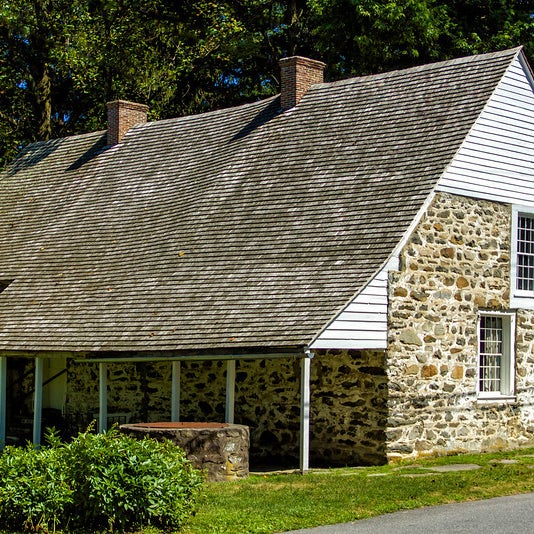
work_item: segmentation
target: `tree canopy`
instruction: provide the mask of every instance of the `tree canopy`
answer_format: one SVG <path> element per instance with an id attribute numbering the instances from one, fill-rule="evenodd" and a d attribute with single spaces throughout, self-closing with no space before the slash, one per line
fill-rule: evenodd
<path id="1" fill-rule="evenodd" d="M 120 98 L 149 104 L 151 120 L 215 109 L 257 99 L 278 92 L 278 58 L 298 53 L 327 63 L 326 78 L 330 80 L 400 68 L 443 59 L 506 48 L 523 44 L 527 53 L 534 51 L 533 1 L 527 0 L 450 0 L 443 2 L 432 0 L 295 0 L 279 1 L 257 0 L 184 0 L 0 0 L 0 166 L 11 159 L 20 147 L 29 142 L 105 128 L 105 102 Z"/>

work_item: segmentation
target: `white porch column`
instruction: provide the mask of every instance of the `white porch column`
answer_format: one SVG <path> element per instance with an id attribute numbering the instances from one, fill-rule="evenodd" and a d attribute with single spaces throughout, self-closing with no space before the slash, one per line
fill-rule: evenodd
<path id="1" fill-rule="evenodd" d="M 172 377 L 171 406 L 171 421 L 176 422 L 180 421 L 180 403 L 181 369 L 181 361 L 172 361 Z"/>
<path id="2" fill-rule="evenodd" d="M 7 391 L 6 393 L 7 385 L 7 357 L 0 357 L 0 451 L 5 447 L 7 420 Z"/>
<path id="3" fill-rule="evenodd" d="M 44 359 L 37 357 L 35 360 L 35 374 L 34 381 L 35 379 L 34 392 L 34 409 L 33 432 L 33 443 L 35 446 L 39 446 L 41 441 L 42 415 L 42 401 L 43 377 Z"/>
<path id="4" fill-rule="evenodd" d="M 301 389 L 300 420 L 300 449 L 299 453 L 300 459 L 300 470 L 302 474 L 306 473 L 309 469 L 310 412 L 310 382 L 311 360 L 313 353 L 307 351 L 301 361 Z"/>
<path id="5" fill-rule="evenodd" d="M 102 362 L 99 365 L 99 416 L 98 433 L 104 433 L 107 429 L 107 412 L 108 414 L 107 405 L 107 364 Z"/>
<path id="6" fill-rule="evenodd" d="M 228 423 L 234 423 L 235 390 L 235 374 L 236 364 L 235 360 L 228 360 L 227 363 L 226 386 L 226 397 L 225 420 Z"/>

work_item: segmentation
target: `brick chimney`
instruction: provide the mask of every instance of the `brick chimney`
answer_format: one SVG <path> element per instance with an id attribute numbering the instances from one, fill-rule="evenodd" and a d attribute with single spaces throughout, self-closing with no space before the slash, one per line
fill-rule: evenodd
<path id="1" fill-rule="evenodd" d="M 279 61 L 281 73 L 281 108 L 285 110 L 296 106 L 304 95 L 312 85 L 323 82 L 323 72 L 326 65 L 322 62 L 298 56 L 291 56 L 293 57 L 284 58 Z"/>
<path id="2" fill-rule="evenodd" d="M 138 124 L 147 122 L 147 118 L 148 106 L 141 104 L 120 100 L 106 103 L 107 109 L 107 141 L 108 145 L 115 145 L 121 142 L 122 138 L 131 127 Z"/>

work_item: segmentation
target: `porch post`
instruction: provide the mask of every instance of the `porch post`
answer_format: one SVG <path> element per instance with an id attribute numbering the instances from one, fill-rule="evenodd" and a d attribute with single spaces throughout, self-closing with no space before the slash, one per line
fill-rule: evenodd
<path id="1" fill-rule="evenodd" d="M 34 381 L 35 379 L 34 392 L 34 410 L 33 433 L 33 443 L 35 446 L 39 446 L 41 441 L 42 417 L 42 401 L 43 377 L 44 359 L 39 357 L 35 358 L 35 374 Z"/>
<path id="2" fill-rule="evenodd" d="M 235 394 L 235 374 L 236 364 L 235 360 L 228 360 L 227 363 L 226 386 L 226 397 L 225 420 L 228 423 L 234 423 L 234 416 Z"/>
<path id="3" fill-rule="evenodd" d="M 98 433 L 104 433 L 107 429 L 107 412 L 108 414 L 107 405 L 107 364 L 102 361 L 99 365 L 99 416 Z"/>
<path id="4" fill-rule="evenodd" d="M 171 421 L 176 422 L 180 421 L 180 401 L 181 361 L 172 361 L 172 375 L 171 382 L 172 380 L 171 403 Z"/>
<path id="5" fill-rule="evenodd" d="M 6 391 L 7 387 L 7 357 L 3 356 L 0 359 L 0 451 L 5 447 L 7 420 L 7 409 L 6 405 L 7 401 L 7 395 Z"/>
<path id="6" fill-rule="evenodd" d="M 309 457 L 310 411 L 310 376 L 312 352 L 307 351 L 301 361 L 301 389 L 300 418 L 300 449 L 299 453 L 300 459 L 300 470 L 302 474 L 306 473 L 309 469 Z"/>

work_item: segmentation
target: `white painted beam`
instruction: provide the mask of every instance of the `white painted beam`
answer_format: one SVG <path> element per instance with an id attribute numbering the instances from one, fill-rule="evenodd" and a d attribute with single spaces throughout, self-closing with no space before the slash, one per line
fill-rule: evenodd
<path id="1" fill-rule="evenodd" d="M 234 423 L 235 392 L 235 388 L 236 364 L 235 360 L 228 360 L 227 363 L 226 386 L 226 397 L 225 420 L 228 423 Z"/>
<path id="2" fill-rule="evenodd" d="M 33 433 L 33 444 L 38 447 L 41 441 L 42 419 L 42 402 L 43 380 L 44 359 L 39 357 L 35 358 L 34 395 Z"/>
<path id="3" fill-rule="evenodd" d="M 217 361 L 240 360 L 273 359 L 285 359 L 300 356 L 299 352 L 289 352 L 287 353 L 254 353 L 232 354 L 215 355 L 211 354 L 204 354 L 173 356 L 150 355 L 146 356 L 132 356 L 97 358 L 91 358 L 77 359 L 71 360 L 75 363 L 123 363 L 142 362 L 146 363 L 163 361 L 167 362 L 172 361 Z"/>
<path id="4" fill-rule="evenodd" d="M 98 433 L 104 433 L 107 429 L 107 419 L 108 415 L 107 402 L 107 364 L 102 362 L 99 365 L 99 410 Z"/>
<path id="5" fill-rule="evenodd" d="M 311 364 L 311 359 L 314 354 L 307 350 L 305 357 L 301 361 L 301 385 L 300 422 L 300 448 L 299 452 L 300 462 L 300 470 L 303 475 L 309 470 L 309 453 L 310 431 L 310 386 Z"/>
<path id="6" fill-rule="evenodd" d="M 176 422 L 180 421 L 180 398 L 181 394 L 180 390 L 181 382 L 181 361 L 172 361 L 172 375 L 171 382 L 172 380 L 171 401 L 171 421 Z"/>
<path id="7" fill-rule="evenodd" d="M 2 450 L 5 446 L 7 422 L 7 357 L 0 357 L 0 450 Z"/>

